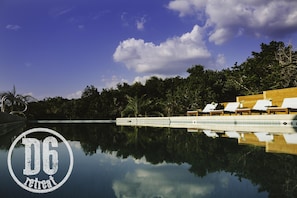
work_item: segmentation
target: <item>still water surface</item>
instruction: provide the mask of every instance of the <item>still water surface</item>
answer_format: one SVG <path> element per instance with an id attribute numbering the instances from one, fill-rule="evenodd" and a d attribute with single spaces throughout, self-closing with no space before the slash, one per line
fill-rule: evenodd
<path id="1" fill-rule="evenodd" d="M 185 129 L 156 128 L 144 127 L 122 127 L 111 124 L 33 124 L 16 129 L 0 137 L 0 197 L 80 197 L 152 197 L 156 198 L 167 197 L 292 197 L 297 194 L 297 155 L 272 153 L 266 153 L 265 148 L 246 144 L 240 146 L 236 139 L 224 138 L 209 138 L 203 133 L 190 133 Z M 66 138 L 72 148 L 74 159 L 74 166 L 71 175 L 65 184 L 57 190 L 44 194 L 34 194 L 23 189 L 14 182 L 8 171 L 7 162 L 7 156 L 10 145 L 15 138 L 24 131 L 36 127 L 43 127 L 52 129 L 58 132 Z M 24 166 L 23 160 L 16 151 L 14 158 L 20 158 L 16 166 Z M 63 167 L 63 151 L 59 155 L 59 162 Z"/>

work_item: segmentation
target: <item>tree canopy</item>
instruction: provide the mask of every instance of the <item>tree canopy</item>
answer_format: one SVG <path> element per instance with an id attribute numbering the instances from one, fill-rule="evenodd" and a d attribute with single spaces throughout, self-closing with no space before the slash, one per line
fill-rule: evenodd
<path id="1" fill-rule="evenodd" d="M 163 116 L 182 115 L 188 110 L 202 108 L 208 103 L 213 102 L 222 102 L 235 101 L 237 95 L 241 95 L 256 94 L 266 90 L 291 87 L 297 86 L 297 53 L 291 45 L 286 46 L 283 42 L 272 41 L 268 44 L 262 43 L 260 52 L 251 52 L 251 56 L 247 58 L 244 62 L 240 64 L 236 63 L 227 69 L 215 70 L 206 69 L 203 65 L 194 65 L 189 68 L 187 77 L 175 77 L 163 79 L 153 76 L 143 84 L 138 82 L 131 85 L 126 83 L 118 84 L 116 88 L 104 89 L 100 92 L 92 85 L 88 85 L 83 92 L 81 98 L 69 100 L 61 97 L 47 98 L 41 101 L 30 103 L 27 116 L 32 119 L 50 119 L 54 118 L 65 119 L 115 119 L 116 117 L 133 115 L 134 116 Z"/>

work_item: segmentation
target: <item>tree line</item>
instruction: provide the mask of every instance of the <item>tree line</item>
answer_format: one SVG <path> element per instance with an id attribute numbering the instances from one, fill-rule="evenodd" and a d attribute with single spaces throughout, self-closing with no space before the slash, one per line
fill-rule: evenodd
<path id="1" fill-rule="evenodd" d="M 133 84 L 123 83 L 118 84 L 116 88 L 104 89 L 100 92 L 94 85 L 87 85 L 79 99 L 68 99 L 61 97 L 46 98 L 43 100 L 30 102 L 26 114 L 29 119 L 113 119 L 124 116 L 165 116 L 184 115 L 187 110 L 202 109 L 207 103 L 214 102 L 222 102 L 235 101 L 237 95 L 243 95 L 256 94 L 266 90 L 292 87 L 297 86 L 297 51 L 294 51 L 292 45 L 286 45 L 280 41 L 272 41 L 268 44 L 262 43 L 260 52 L 252 52 L 250 57 L 240 64 L 236 63 L 227 69 L 217 70 L 206 69 L 203 65 L 194 65 L 187 70 L 189 75 L 186 77 L 179 76 L 163 79 L 154 76 L 147 80 L 144 84 L 137 82 Z"/>

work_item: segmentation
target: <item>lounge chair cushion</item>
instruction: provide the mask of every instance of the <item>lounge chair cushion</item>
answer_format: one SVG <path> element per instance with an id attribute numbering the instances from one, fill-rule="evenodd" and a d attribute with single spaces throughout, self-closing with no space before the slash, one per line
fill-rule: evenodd
<path id="1" fill-rule="evenodd" d="M 226 112 L 231 113 L 235 113 L 236 109 L 239 107 L 240 103 L 238 102 L 229 102 L 224 109 L 216 110 L 214 110 L 210 111 L 210 115 L 215 115 L 224 114 Z"/>
<path id="2" fill-rule="evenodd" d="M 291 112 L 292 111 L 296 111 L 297 109 L 297 97 L 293 98 L 284 98 L 283 102 L 281 107 L 272 107 L 267 109 L 267 111 L 270 115 L 270 113 L 281 112 L 286 112 L 287 114 Z"/>
<path id="3" fill-rule="evenodd" d="M 224 111 L 229 112 L 235 112 L 238 107 L 239 107 L 240 103 L 238 102 L 229 102 L 224 109 Z"/>
<path id="4" fill-rule="evenodd" d="M 268 107 L 272 106 L 272 101 L 270 100 L 265 99 L 263 100 L 257 100 L 256 104 L 253 106 L 252 110 L 259 111 L 266 111 Z"/>
<path id="5" fill-rule="evenodd" d="M 295 98 L 284 98 L 283 102 L 281 107 L 284 108 L 288 108 L 297 109 L 297 97 Z"/>
<path id="6" fill-rule="evenodd" d="M 202 113 L 208 113 L 213 110 L 215 110 L 218 104 L 216 103 L 210 103 L 212 104 L 207 104 L 203 110 L 202 109 Z"/>

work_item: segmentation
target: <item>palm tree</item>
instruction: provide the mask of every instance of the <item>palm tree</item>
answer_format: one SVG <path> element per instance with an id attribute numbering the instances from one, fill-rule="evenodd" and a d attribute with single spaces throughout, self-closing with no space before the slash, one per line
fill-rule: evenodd
<path id="1" fill-rule="evenodd" d="M 27 104 L 29 101 L 33 101 L 36 100 L 35 98 L 29 95 L 21 95 L 16 93 L 16 89 L 14 85 L 12 91 L 9 91 L 0 93 L 1 101 L 1 111 L 4 112 L 5 112 L 5 107 L 9 107 L 10 109 L 10 113 L 24 113 L 27 109 Z"/>
<path id="2" fill-rule="evenodd" d="M 145 99 L 146 95 L 142 95 L 139 99 L 138 96 L 132 97 L 128 95 L 126 95 L 126 96 L 128 103 L 124 110 L 122 111 L 122 115 L 129 114 L 129 113 L 133 113 L 135 117 L 138 117 L 142 113 L 147 114 L 146 109 L 151 103 L 152 102 L 148 99 Z"/>

